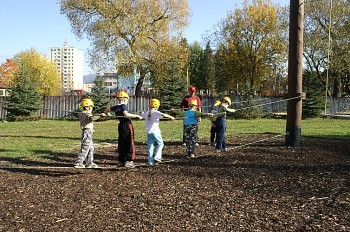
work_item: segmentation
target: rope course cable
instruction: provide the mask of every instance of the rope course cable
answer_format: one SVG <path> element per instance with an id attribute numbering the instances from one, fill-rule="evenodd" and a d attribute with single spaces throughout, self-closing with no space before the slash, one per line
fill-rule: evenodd
<path id="1" fill-rule="evenodd" d="M 255 105 L 247 107 L 239 108 L 235 110 L 238 111 L 252 108 L 257 107 L 268 105 L 274 104 L 287 101 L 297 99 L 303 98 L 301 96 L 297 96 L 297 97 L 290 98 L 277 101 L 267 103 Z"/>
<path id="2" fill-rule="evenodd" d="M 15 167 L 7 166 L 0 166 L 0 169 L 72 169 L 76 169 L 72 166 L 19 166 Z M 282 133 L 268 138 L 263 139 L 248 143 L 228 148 L 228 150 L 233 150 L 252 145 L 265 141 L 276 138 L 286 135 L 286 133 Z M 236 109 L 237 111 L 254 107 L 258 107 L 271 104 L 287 101 L 295 99 L 302 98 L 299 96 L 295 97 L 278 101 L 262 104 Z M 100 167 L 97 169 L 117 169 L 114 167 Z M 14 103 L 14 104 L 22 106 L 30 107 L 30 106 L 19 104 Z M 166 162 L 173 162 L 177 160 L 175 160 L 169 160 Z M 137 166 L 147 166 L 143 164 L 139 165 Z M 199 156 L 197 157 L 202 157 L 207 155 L 201 155 L 203 156 Z M 0 105 L 2 105 L 2 102 L 0 102 Z M 73 113 L 69 111 L 65 111 L 71 113 Z M 119 117 L 118 116 L 115 116 L 115 117 Z M 123 116 L 119 116 L 120 117 L 122 117 Z M 186 117 L 181 117 L 184 118 Z"/>
<path id="3" fill-rule="evenodd" d="M 83 113 L 81 112 L 74 111 L 68 110 L 64 110 L 47 108 L 34 106 L 26 105 L 25 104 L 13 103 L 6 101 L 2 101 L 1 103 L 0 101 L 0 106 L 4 106 L 8 105 L 19 106 L 25 108 L 41 110 L 48 110 L 62 112 L 67 112 L 71 114 L 73 113 L 76 114 Z M 252 108 L 259 107 L 267 105 L 270 105 L 278 103 L 301 98 L 301 96 L 297 96 L 297 97 L 290 98 L 276 101 L 266 103 L 240 108 L 234 109 L 237 111 L 244 110 Z M 127 116 L 112 116 L 115 118 L 124 118 Z M 183 119 L 188 117 L 178 117 L 175 119 Z M 168 110 L 162 111 L 160 112 L 167 112 L 175 110 L 173 109 L 172 110 Z M 203 106 L 206 107 L 213 107 L 211 106 Z M 136 114 L 139 113 L 141 112 L 136 112 Z M 73 116 L 71 115 L 66 115 L 69 116 Z M 187 109 L 189 108 L 185 108 L 183 109 Z M 95 115 L 99 115 L 101 114 L 97 114 Z M 176 110 L 178 110 L 178 109 L 174 109 Z"/>

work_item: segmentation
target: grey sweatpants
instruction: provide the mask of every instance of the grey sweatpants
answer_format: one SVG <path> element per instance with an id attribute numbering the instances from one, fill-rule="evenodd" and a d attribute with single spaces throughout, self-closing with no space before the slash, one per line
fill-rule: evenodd
<path id="1" fill-rule="evenodd" d="M 86 128 L 82 130 L 81 141 L 81 148 L 80 153 L 79 153 L 77 158 L 76 163 L 79 163 L 83 164 L 85 160 L 87 164 L 91 164 L 93 161 L 94 152 L 93 135 L 93 129 Z"/>

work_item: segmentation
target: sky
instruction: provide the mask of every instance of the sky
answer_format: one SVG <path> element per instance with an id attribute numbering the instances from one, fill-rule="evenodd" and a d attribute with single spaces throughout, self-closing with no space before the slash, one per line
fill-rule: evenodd
<path id="1" fill-rule="evenodd" d="M 60 7 L 56 0 L 0 0 L 0 63 L 5 62 L 7 58 L 11 58 L 15 55 L 23 51 L 33 48 L 44 55 L 48 56 L 51 47 L 61 47 L 66 40 L 69 45 L 84 51 L 84 76 L 94 72 L 88 67 L 86 51 L 90 47 L 90 43 L 86 38 L 80 39 L 75 36 L 71 31 L 71 26 L 68 20 L 64 15 L 60 14 Z M 190 5 L 192 15 L 189 27 L 185 29 L 185 36 L 190 44 L 195 41 L 202 42 L 202 38 L 207 32 L 212 31 L 219 21 L 227 16 L 228 12 L 233 10 L 237 7 L 241 9 L 243 0 L 188 0 Z M 274 0 L 273 2 L 282 6 L 289 5 L 289 0 Z"/>

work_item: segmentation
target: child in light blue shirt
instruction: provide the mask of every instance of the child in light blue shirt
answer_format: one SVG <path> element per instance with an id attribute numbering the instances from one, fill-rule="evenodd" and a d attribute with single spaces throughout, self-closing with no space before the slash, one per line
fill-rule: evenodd
<path id="1" fill-rule="evenodd" d="M 198 140 L 197 135 L 198 137 L 198 117 L 202 116 L 203 115 L 212 116 L 212 114 L 204 113 L 197 111 L 196 110 L 197 104 L 197 100 L 193 99 L 192 99 L 190 100 L 189 101 L 189 109 L 186 111 L 180 111 L 179 114 L 180 117 L 184 117 L 185 140 L 186 145 L 187 155 L 191 158 L 195 158 L 195 153 L 194 155 L 195 149 L 195 145 Z"/>

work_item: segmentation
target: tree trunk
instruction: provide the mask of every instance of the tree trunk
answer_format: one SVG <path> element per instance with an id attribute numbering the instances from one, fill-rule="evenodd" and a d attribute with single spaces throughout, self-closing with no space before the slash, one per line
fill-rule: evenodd
<path id="1" fill-rule="evenodd" d="M 140 78 L 137 83 L 135 91 L 135 95 L 139 97 L 140 96 L 142 96 L 142 87 L 144 79 L 144 75 L 143 78 L 141 75 Z"/>
<path id="2" fill-rule="evenodd" d="M 342 86 L 341 81 L 339 77 L 337 77 L 334 79 L 333 88 L 333 97 L 341 97 L 342 95 Z"/>
<path id="3" fill-rule="evenodd" d="M 146 74 L 146 73 L 142 68 L 142 67 L 140 68 L 139 66 L 140 77 L 137 83 L 135 91 L 135 96 L 139 97 L 142 96 L 142 88 L 143 84 Z"/>

